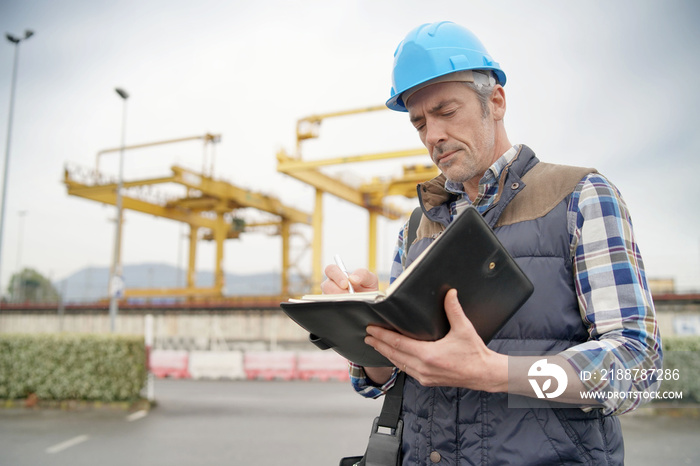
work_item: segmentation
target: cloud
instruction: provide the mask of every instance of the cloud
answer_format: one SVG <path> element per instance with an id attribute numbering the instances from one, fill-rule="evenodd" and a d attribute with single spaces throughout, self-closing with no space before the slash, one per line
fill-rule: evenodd
<path id="1" fill-rule="evenodd" d="M 531 2 L 431 2 L 429 10 L 419 1 L 297 2 L 123 1 L 106 4 L 83 1 L 13 0 L 0 6 L 0 27 L 18 33 L 28 26 L 37 32 L 21 49 L 2 259 L 2 282 L 20 265 L 29 265 L 59 279 L 87 265 L 107 265 L 111 259 L 114 209 L 67 196 L 61 180 L 65 162 L 94 168 L 97 151 L 120 144 L 122 107 L 113 87 L 128 89 L 127 144 L 214 133 L 223 134 L 215 156 L 216 175 L 254 191 L 268 193 L 305 210 L 313 210 L 313 189 L 276 172 L 276 152 L 281 148 L 293 151 L 295 121 L 306 115 L 381 104 L 387 98 L 393 50 L 406 32 L 420 23 L 450 19 L 472 28 L 508 73 L 506 123 L 512 142 L 529 144 L 544 161 L 595 166 L 619 186 L 629 205 L 651 275 L 672 275 L 687 288 L 700 288 L 698 222 L 690 206 L 699 193 L 690 177 L 697 169 L 700 142 L 695 134 L 700 93 L 692 84 L 699 69 L 697 3 L 690 1 L 557 2 L 552 0 Z M 304 157 L 319 157 L 415 147 L 419 142 L 403 115 L 388 113 L 324 121 L 320 140 L 305 143 Z M 367 216 L 363 210 L 327 196 L 325 203 L 324 262 L 340 251 L 350 267 L 366 266 Z M 127 212 L 124 260 L 177 263 L 181 246 L 181 227 L 177 223 Z M 153 151 L 130 151 L 126 157 L 127 178 L 167 174 L 175 161 L 199 169 L 204 165 L 201 145 L 188 143 Z M 279 238 L 252 235 L 226 246 L 225 268 L 231 272 L 279 270 Z M 400 222 L 381 221 L 379 268 L 387 270 Z M 0 109 L 7 108 L 12 50 L 7 44 L 0 48 Z M 387 165 L 338 166 L 364 178 L 390 171 Z M 22 264 L 17 264 L 19 210 L 26 210 Z M 211 245 L 201 245 L 199 267 L 213 268 Z M 100 162 L 114 174 L 117 159 L 112 155 Z M 0 129 L 7 126 L 6 112 L 0 112 Z"/>

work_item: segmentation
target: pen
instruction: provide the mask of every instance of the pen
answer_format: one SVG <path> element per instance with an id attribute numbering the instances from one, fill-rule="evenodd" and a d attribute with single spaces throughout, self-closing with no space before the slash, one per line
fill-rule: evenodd
<path id="1" fill-rule="evenodd" d="M 336 264 L 341 270 L 348 279 L 348 287 L 349 293 L 354 293 L 354 290 L 349 280 L 349 275 L 343 262 L 341 258 L 337 253 L 334 257 L 334 259 Z"/>

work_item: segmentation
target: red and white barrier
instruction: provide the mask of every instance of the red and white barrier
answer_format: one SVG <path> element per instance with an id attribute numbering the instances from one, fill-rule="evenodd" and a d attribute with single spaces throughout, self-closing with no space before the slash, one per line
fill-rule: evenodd
<path id="1" fill-rule="evenodd" d="M 243 353 L 240 351 L 191 351 L 189 359 L 189 372 L 192 378 L 197 379 L 205 378 L 210 379 L 245 379 L 246 375 L 243 362 Z"/>
<path id="2" fill-rule="evenodd" d="M 190 378 L 190 374 L 188 370 L 189 360 L 189 352 L 182 350 L 159 350 L 155 349 L 150 352 L 150 371 L 157 377 Z"/>
<path id="3" fill-rule="evenodd" d="M 333 380 L 345 381 L 349 380 L 348 363 L 346 359 L 333 351 L 324 351 L 322 352 L 314 351 L 312 352 L 302 352 L 298 353 L 297 366 L 297 374 L 300 379 L 305 380 L 317 379 L 322 381 Z"/>
<path id="4" fill-rule="evenodd" d="M 271 380 L 275 379 L 290 380 L 296 378 L 296 356 L 294 352 L 282 351 L 273 352 L 261 351 L 246 352 L 244 356 L 244 369 L 247 378 L 252 380 L 257 379 Z"/>
<path id="5" fill-rule="evenodd" d="M 333 351 L 305 351 L 297 353 L 290 351 L 227 351 L 223 352 L 211 351 L 161 350 L 154 349 L 149 352 L 149 363 L 150 371 L 155 377 L 162 378 L 166 377 L 179 378 L 212 379 L 287 380 L 326 380 L 349 381 L 347 360 Z"/>

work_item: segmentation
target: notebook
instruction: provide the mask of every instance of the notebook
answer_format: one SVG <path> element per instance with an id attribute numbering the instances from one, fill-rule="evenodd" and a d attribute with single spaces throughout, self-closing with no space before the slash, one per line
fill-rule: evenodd
<path id="1" fill-rule="evenodd" d="M 371 324 L 393 330 L 415 339 L 433 341 L 443 338 L 449 330 L 449 323 L 444 310 L 444 299 L 448 289 L 457 288 L 460 305 L 486 344 L 532 294 L 533 285 L 506 250 L 477 210 L 469 205 L 416 259 L 386 291 L 331 295 L 308 295 L 281 303 L 282 310 L 293 320 L 310 333 L 310 340 L 321 349 L 332 349 L 350 361 L 365 367 L 392 366 L 386 358 L 364 343 L 367 326 Z"/>

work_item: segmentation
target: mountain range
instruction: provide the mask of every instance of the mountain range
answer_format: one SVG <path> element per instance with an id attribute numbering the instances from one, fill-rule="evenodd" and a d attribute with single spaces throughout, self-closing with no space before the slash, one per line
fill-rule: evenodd
<path id="1" fill-rule="evenodd" d="M 108 297 L 109 267 L 87 267 L 76 272 L 62 280 L 55 282 L 54 286 L 64 298 L 64 302 L 82 302 L 99 300 Z M 169 288 L 184 287 L 186 280 L 186 270 L 170 265 L 158 263 L 146 263 L 140 264 L 123 266 L 123 276 L 126 288 Z M 280 295 L 281 290 L 281 277 L 279 272 L 267 272 L 244 275 L 236 274 L 225 274 L 225 286 L 224 295 L 232 296 Z M 196 287 L 209 287 L 214 285 L 214 273 L 210 271 L 196 272 Z M 295 281 L 293 276 L 290 281 Z"/>

